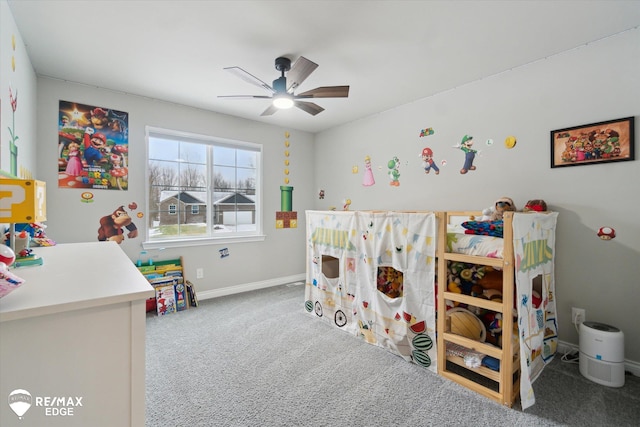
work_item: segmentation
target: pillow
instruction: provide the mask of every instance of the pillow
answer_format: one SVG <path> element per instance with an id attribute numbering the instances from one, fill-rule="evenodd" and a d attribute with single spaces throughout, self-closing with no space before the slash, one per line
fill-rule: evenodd
<path id="1" fill-rule="evenodd" d="M 462 224 L 447 224 L 447 233 L 458 233 L 463 234 L 465 233 L 465 229 L 460 225 Z"/>
<path id="2" fill-rule="evenodd" d="M 461 224 L 464 229 L 465 227 L 465 234 L 470 234 L 485 235 L 503 238 L 503 220 L 497 220 L 495 221 L 466 221 Z"/>

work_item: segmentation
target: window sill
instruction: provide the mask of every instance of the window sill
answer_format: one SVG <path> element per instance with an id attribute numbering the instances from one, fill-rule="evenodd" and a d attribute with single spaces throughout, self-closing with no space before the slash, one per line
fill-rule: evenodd
<path id="1" fill-rule="evenodd" d="M 221 245 L 233 243 L 241 243 L 260 242 L 265 240 L 266 236 L 264 235 L 252 235 L 250 236 L 236 236 L 194 239 L 146 241 L 142 243 L 143 249 L 159 249 L 183 247 L 190 247 L 214 245 Z"/>

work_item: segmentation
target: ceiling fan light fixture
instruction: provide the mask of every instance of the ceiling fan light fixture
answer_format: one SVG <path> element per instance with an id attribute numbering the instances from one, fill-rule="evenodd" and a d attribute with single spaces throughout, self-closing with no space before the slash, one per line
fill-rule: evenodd
<path id="1" fill-rule="evenodd" d="M 221 98 L 230 98 L 269 99 L 273 102 L 262 112 L 260 116 L 269 116 L 281 109 L 289 109 L 295 106 L 305 112 L 314 116 L 325 110 L 314 102 L 302 101 L 315 98 L 348 98 L 349 85 L 337 86 L 323 86 L 308 90 L 300 94 L 294 94 L 296 90 L 319 65 L 301 56 L 291 66 L 291 60 L 285 57 L 276 57 L 275 67 L 281 74 L 280 78 L 275 79 L 272 86 L 261 80 L 237 66 L 223 68 L 243 80 L 267 91 L 270 95 L 247 95 L 217 96 Z"/>
<path id="2" fill-rule="evenodd" d="M 279 95 L 273 97 L 273 104 L 276 108 L 281 109 L 288 109 L 294 106 L 294 101 L 292 96 L 288 94 L 279 94 Z"/>

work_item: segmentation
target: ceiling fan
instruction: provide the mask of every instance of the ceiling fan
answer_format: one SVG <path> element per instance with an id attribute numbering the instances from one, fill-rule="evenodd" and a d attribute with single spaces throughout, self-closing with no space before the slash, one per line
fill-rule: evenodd
<path id="1" fill-rule="evenodd" d="M 279 109 L 285 109 L 294 106 L 314 116 L 323 111 L 322 107 L 312 102 L 302 101 L 306 99 L 319 98 L 341 98 L 348 97 L 349 86 L 322 86 L 296 95 L 294 92 L 302 83 L 319 65 L 301 56 L 292 66 L 291 60 L 285 57 L 278 57 L 275 61 L 275 69 L 281 72 L 281 76 L 275 80 L 271 86 L 238 66 L 223 68 L 227 71 L 246 81 L 267 91 L 271 95 L 239 95 L 219 96 L 219 98 L 252 99 L 271 99 L 272 103 L 260 116 L 266 116 L 274 114 Z"/>

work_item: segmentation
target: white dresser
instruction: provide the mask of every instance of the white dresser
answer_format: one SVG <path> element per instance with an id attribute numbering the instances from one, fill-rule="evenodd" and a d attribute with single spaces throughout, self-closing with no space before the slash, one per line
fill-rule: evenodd
<path id="1" fill-rule="evenodd" d="M 4 427 L 59 426 L 145 426 L 145 300 L 155 294 L 153 289 L 118 245 L 112 241 L 71 244 L 61 244 L 51 247 L 35 248 L 34 252 L 45 260 L 42 266 L 16 268 L 13 273 L 27 280 L 22 286 L 0 300 L 0 425 Z M 16 390 L 26 390 L 31 396 L 31 406 L 20 420 L 8 404 L 9 396 Z M 23 392 L 14 399 L 25 400 Z"/>

